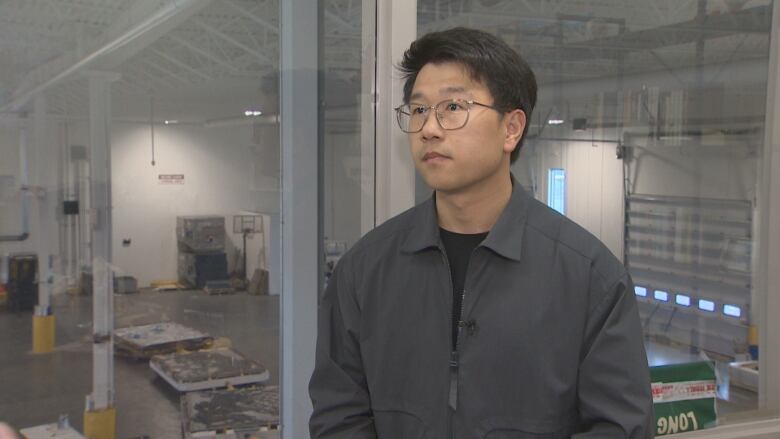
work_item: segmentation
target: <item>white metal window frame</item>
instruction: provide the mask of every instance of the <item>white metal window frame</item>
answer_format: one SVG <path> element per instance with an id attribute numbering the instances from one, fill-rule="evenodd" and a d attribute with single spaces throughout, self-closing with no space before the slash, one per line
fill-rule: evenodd
<path id="1" fill-rule="evenodd" d="M 281 2 L 280 105 L 282 164 L 282 275 L 280 362 L 282 438 L 287 439 L 309 438 L 308 423 L 312 410 L 308 392 L 308 384 L 314 364 L 319 283 L 318 188 L 313 182 L 318 182 L 318 101 L 318 2 L 314 0 L 286 0 Z M 392 108 L 400 103 L 403 85 L 393 65 L 416 37 L 417 0 L 377 0 L 363 3 L 363 95 L 361 102 L 365 116 L 361 122 L 362 142 L 363 189 L 372 188 L 361 199 L 361 221 L 363 233 L 413 205 L 414 199 L 414 168 L 407 148 L 405 135 L 395 128 Z M 308 29 L 297 33 L 295 29 Z"/>
<path id="2" fill-rule="evenodd" d="M 774 2 L 770 42 L 769 64 L 765 132 L 765 136 L 759 183 L 757 187 L 757 203 L 756 218 L 758 225 L 754 243 L 758 243 L 756 276 L 754 284 L 758 292 L 759 326 L 759 407 L 772 410 L 780 410 L 780 67 L 778 58 L 780 54 L 780 8 L 778 2 Z"/>
<path id="3" fill-rule="evenodd" d="M 280 64 L 280 108 L 282 173 L 281 214 L 282 273 L 280 355 L 280 410 L 283 439 L 309 438 L 308 421 L 312 410 L 308 392 L 308 382 L 314 366 L 319 279 L 318 174 L 318 9 L 316 0 L 280 0 L 280 33 L 281 37 Z"/>
<path id="4" fill-rule="evenodd" d="M 417 0 L 377 0 L 376 29 L 376 74 L 375 78 L 376 126 L 375 225 L 380 224 L 414 205 L 415 187 L 415 169 L 408 146 L 408 137 L 396 125 L 394 108 L 402 103 L 403 82 L 396 66 L 411 43 L 417 37 Z"/>

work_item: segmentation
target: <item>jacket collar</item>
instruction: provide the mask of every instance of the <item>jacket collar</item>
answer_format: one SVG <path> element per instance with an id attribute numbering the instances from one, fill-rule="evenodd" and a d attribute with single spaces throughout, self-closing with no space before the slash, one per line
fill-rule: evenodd
<path id="1" fill-rule="evenodd" d="M 509 259 L 519 261 L 521 256 L 522 241 L 530 198 L 530 197 L 512 175 L 512 193 L 509 201 L 482 245 Z M 412 253 L 431 248 L 438 248 L 440 244 L 440 234 L 434 193 L 428 200 L 415 208 L 412 214 L 412 227 L 401 247 L 403 251 Z"/>

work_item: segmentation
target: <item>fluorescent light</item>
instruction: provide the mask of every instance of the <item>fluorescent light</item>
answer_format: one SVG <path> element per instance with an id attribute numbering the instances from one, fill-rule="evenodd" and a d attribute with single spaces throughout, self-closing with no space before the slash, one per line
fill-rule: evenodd
<path id="1" fill-rule="evenodd" d="M 669 140 L 692 140 L 692 136 L 676 135 L 667 135 L 663 136 L 659 136 L 659 139 L 664 141 Z"/>
<path id="2" fill-rule="evenodd" d="M 262 111 L 256 110 L 247 110 L 243 113 L 248 117 L 253 117 L 260 116 L 263 114 Z"/>
<path id="3" fill-rule="evenodd" d="M 164 123 L 166 125 L 174 124 L 178 124 L 179 121 L 177 120 L 165 120 Z"/>
<path id="4" fill-rule="evenodd" d="M 654 293 L 654 297 L 656 300 L 663 301 L 668 301 L 668 296 L 669 296 L 668 292 L 660 290 L 656 290 Z"/>
<path id="5" fill-rule="evenodd" d="M 738 318 L 741 317 L 741 308 L 737 306 L 733 305 L 724 305 L 723 308 L 723 314 L 729 316 Z"/>
<path id="6" fill-rule="evenodd" d="M 203 123 L 203 126 L 210 128 L 231 126 L 246 125 L 274 125 L 279 123 L 280 119 L 279 115 L 269 114 L 259 116 L 257 117 L 243 117 L 241 116 L 223 119 L 216 119 L 208 120 Z"/>
<path id="7" fill-rule="evenodd" d="M 691 305 L 691 299 L 689 296 L 682 294 L 677 294 L 675 298 L 675 303 L 682 306 L 686 306 L 687 307 Z"/>
<path id="8" fill-rule="evenodd" d="M 715 308 L 715 303 L 711 301 L 703 299 L 699 299 L 698 304 L 698 308 L 702 310 L 710 312 L 714 312 Z"/>
<path id="9" fill-rule="evenodd" d="M 645 287 L 639 286 L 635 286 L 635 295 L 637 296 L 646 297 L 647 295 L 647 290 Z"/>
<path id="10" fill-rule="evenodd" d="M 548 124 L 551 125 L 559 125 L 564 123 L 564 120 L 562 119 L 556 119 L 552 118 L 548 120 Z"/>

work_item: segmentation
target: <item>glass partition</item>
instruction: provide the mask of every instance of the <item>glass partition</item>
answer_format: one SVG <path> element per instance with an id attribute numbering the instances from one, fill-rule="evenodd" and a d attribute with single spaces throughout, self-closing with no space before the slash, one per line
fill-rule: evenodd
<path id="1" fill-rule="evenodd" d="M 327 279 L 341 255 L 374 225 L 374 103 L 371 90 L 375 66 L 375 2 L 352 0 L 320 0 L 322 18 L 320 68 L 320 139 L 322 151 L 321 165 L 322 183 L 322 220 L 325 260 L 325 275 Z"/>
<path id="2" fill-rule="evenodd" d="M 549 172 L 557 168 L 566 174 L 565 214 L 599 237 L 627 266 L 634 280 L 651 366 L 709 360 L 715 363 L 718 377 L 718 412 L 722 414 L 757 408 L 757 319 L 755 279 L 756 211 L 768 208 L 755 203 L 761 153 L 763 149 L 772 1 L 722 2 L 699 1 L 607 2 L 555 1 L 418 1 L 418 35 L 459 25 L 481 29 L 501 37 L 525 57 L 538 77 L 539 97 L 525 145 L 513 169 L 515 176 L 539 201 L 556 200 L 560 187 Z M 426 192 L 418 188 L 418 199 Z"/>
<path id="3" fill-rule="evenodd" d="M 244 404 L 256 408 L 240 431 L 261 436 L 278 427 L 280 261 L 279 2 L 245 0 L 112 2 L 53 1 L 0 3 L 0 185 L 0 382 L 0 420 L 22 430 L 55 422 L 93 436 L 105 421 L 116 422 L 116 437 L 176 437 L 215 433 L 236 420 L 218 421 L 221 416 L 240 416 Z M 225 401 L 220 413 L 207 408 L 220 397 Z"/>

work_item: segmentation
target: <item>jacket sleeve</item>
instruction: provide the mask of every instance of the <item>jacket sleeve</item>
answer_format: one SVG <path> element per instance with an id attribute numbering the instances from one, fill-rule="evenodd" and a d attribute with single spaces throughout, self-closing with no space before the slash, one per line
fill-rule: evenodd
<path id="1" fill-rule="evenodd" d="M 313 406 L 313 413 L 310 420 L 310 434 L 312 439 L 376 439 L 367 383 L 362 364 L 359 342 L 359 333 L 360 311 L 350 279 L 349 264 L 347 258 L 342 258 L 329 281 L 318 307 L 318 332 L 316 350 L 315 368 L 309 384 L 309 391 Z"/>
<path id="2" fill-rule="evenodd" d="M 573 439 L 597 438 L 620 438 L 641 439 L 654 437 L 654 416 L 649 371 L 644 345 L 644 340 L 631 278 L 625 274 L 608 288 L 590 313 L 585 335 L 585 342 L 580 365 L 578 383 L 578 397 L 580 417 L 580 429 Z"/>

